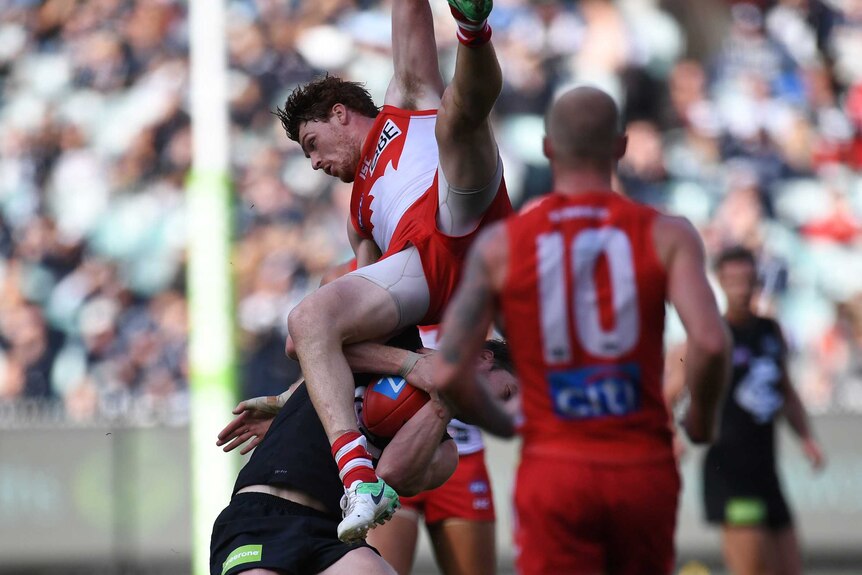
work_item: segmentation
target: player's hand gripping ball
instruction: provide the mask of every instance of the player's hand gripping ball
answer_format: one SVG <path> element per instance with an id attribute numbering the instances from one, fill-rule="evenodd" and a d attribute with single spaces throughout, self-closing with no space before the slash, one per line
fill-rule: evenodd
<path id="1" fill-rule="evenodd" d="M 423 391 L 408 384 L 405 379 L 399 376 L 381 376 L 369 385 L 364 395 L 362 414 L 363 423 L 369 432 L 380 438 L 392 438 L 396 433 L 430 398 L 428 394 Z"/>

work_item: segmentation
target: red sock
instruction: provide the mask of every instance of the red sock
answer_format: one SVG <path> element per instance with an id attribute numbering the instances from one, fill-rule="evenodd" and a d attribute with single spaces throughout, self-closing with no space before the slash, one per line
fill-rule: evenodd
<path id="1" fill-rule="evenodd" d="M 478 47 L 484 45 L 490 40 L 492 33 L 492 29 L 488 23 L 487 19 L 480 22 L 474 22 L 468 19 L 459 11 L 450 5 L 450 10 L 456 21 L 458 27 L 457 36 L 459 42 L 469 47 Z"/>
<path id="2" fill-rule="evenodd" d="M 379 481 L 373 467 L 371 457 L 367 450 L 367 439 L 357 431 L 348 431 L 339 436 L 330 449 L 339 469 L 339 474 L 345 488 L 349 488 L 356 481 L 373 483 Z"/>

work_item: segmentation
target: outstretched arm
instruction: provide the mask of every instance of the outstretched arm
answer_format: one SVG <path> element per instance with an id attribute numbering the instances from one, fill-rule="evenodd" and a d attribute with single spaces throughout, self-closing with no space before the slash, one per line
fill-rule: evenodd
<path id="1" fill-rule="evenodd" d="M 781 369 L 782 373 L 779 385 L 783 392 L 785 398 L 783 412 L 790 426 L 801 442 L 803 452 L 814 470 L 820 470 L 825 464 L 825 457 L 819 444 L 814 437 L 808 416 L 800 398 L 790 379 L 786 361 L 782 361 Z M 782 342 L 786 350 L 786 346 L 782 336 Z"/>
<path id="2" fill-rule="evenodd" d="M 477 425 L 496 435 L 510 438 L 515 431 L 513 418 L 507 413 L 501 400 L 495 397 L 486 383 L 477 377 L 473 365 L 480 352 L 494 314 L 494 297 L 502 286 L 507 267 L 508 247 L 505 230 L 502 224 L 497 224 L 488 229 L 475 241 L 465 266 L 464 277 L 446 312 L 441 329 L 443 335 L 436 365 L 435 387 L 446 402 L 452 405 L 457 416 Z"/>
<path id="3" fill-rule="evenodd" d="M 418 110 L 438 108 L 444 87 L 439 68 L 432 13 L 428 0 L 394 0 L 392 11 L 392 43 L 394 75 L 385 95 L 385 103 L 401 108 Z"/>
<path id="4" fill-rule="evenodd" d="M 277 396 L 262 396 L 240 402 L 234 409 L 232 413 L 237 416 L 218 434 L 217 446 L 223 446 L 223 451 L 229 452 L 246 443 L 240 453 L 244 455 L 253 449 L 261 442 L 268 431 L 276 415 L 303 380 L 301 378 L 288 387 L 286 391 Z"/>

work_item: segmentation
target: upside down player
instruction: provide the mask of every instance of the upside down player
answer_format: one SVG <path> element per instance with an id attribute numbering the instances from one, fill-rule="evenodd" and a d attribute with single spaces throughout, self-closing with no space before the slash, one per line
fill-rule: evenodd
<path id="1" fill-rule="evenodd" d="M 299 142 L 314 167 L 353 185 L 349 234 L 360 268 L 307 296 L 289 315 L 288 328 L 305 376 L 310 396 L 332 446 L 349 500 L 338 536 L 346 541 L 363 538 L 367 530 L 396 510 L 398 495 L 377 478 L 354 416 L 352 376 L 342 351 L 344 344 L 385 339 L 408 326 L 436 324 L 459 278 L 463 257 L 478 228 L 512 212 L 503 181 L 502 166 L 488 116 L 503 85 L 487 22 L 492 0 L 448 0 L 458 24 L 459 45 L 453 82 L 444 90 L 438 64 L 429 0 L 395 0 L 392 10 L 394 76 L 387 91 L 382 111 L 378 109 L 362 86 L 329 76 L 294 90 L 278 113 L 289 138 Z"/>
<path id="2" fill-rule="evenodd" d="M 395 569 L 401 575 L 407 575 L 411 572 L 417 543 L 420 516 L 424 517 L 424 521 L 439 569 L 443 575 L 492 575 L 496 573 L 495 516 L 492 488 L 485 460 L 484 444 L 480 430 L 453 418 L 446 429 L 458 448 L 458 464 L 453 474 L 442 486 L 411 497 L 400 497 L 402 508 L 391 521 L 368 533 L 368 540 Z M 493 361 L 493 365 L 505 372 L 498 376 L 501 397 L 515 412 L 519 403 L 517 384 L 506 344 L 497 340 L 488 340 L 479 356 L 482 362 Z M 436 349 L 438 326 L 420 329 L 423 343 L 427 348 Z"/>
<path id="3" fill-rule="evenodd" d="M 336 526 L 341 516 L 338 502 L 344 495 L 335 464 L 328 452 L 325 435 L 308 397 L 306 386 L 300 380 L 279 397 L 257 398 L 240 403 L 233 412 L 238 415 L 219 435 L 218 444 L 230 451 L 251 440 L 241 453 L 257 448 L 238 477 L 230 504 L 220 515 L 214 526 L 211 550 L 211 573 L 222 575 L 232 575 L 243 572 L 253 575 L 324 573 L 328 575 L 363 573 L 370 575 L 396 573 L 363 542 L 343 543 L 336 538 Z M 450 414 L 432 399 L 411 418 L 379 454 L 378 473 L 405 494 L 414 494 L 440 485 L 451 475 L 457 462 L 457 454 L 452 439 L 445 433 Z M 374 344 L 359 344 L 347 348 L 354 369 L 394 372 L 411 356 L 406 350 Z M 476 363 L 476 369 L 491 380 L 496 393 L 503 395 L 512 384 L 511 376 L 497 360 L 485 358 Z M 419 347 L 418 334 L 414 331 L 398 337 L 402 344 L 414 349 Z"/>
<path id="4" fill-rule="evenodd" d="M 472 248 L 462 282 L 445 315 L 436 383 L 442 398 L 451 402 L 455 410 L 496 434 L 513 434 L 513 423 L 479 380 L 470 380 L 469 368 L 496 311 L 507 333 L 514 363 L 522 384 L 523 444 L 515 491 L 517 567 L 521 574 L 670 574 L 674 563 L 674 533 L 680 484 L 672 449 L 672 437 L 661 389 L 665 300 L 675 305 L 690 339 L 686 378 L 693 399 L 684 424 L 693 441 L 708 442 L 713 435 L 717 403 L 728 372 L 728 338 L 705 274 L 703 248 L 697 233 L 685 219 L 662 215 L 611 191 L 611 177 L 627 143 L 618 126 L 618 110 L 608 95 L 594 88 L 577 88 L 564 94 L 547 112 L 544 148 L 554 175 L 554 191 L 522 214 L 487 229 Z"/>

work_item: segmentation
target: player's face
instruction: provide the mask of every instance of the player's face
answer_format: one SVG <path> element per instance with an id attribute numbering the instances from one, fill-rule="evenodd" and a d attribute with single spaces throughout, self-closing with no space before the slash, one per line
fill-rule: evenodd
<path id="1" fill-rule="evenodd" d="M 299 142 L 315 170 L 323 169 L 326 174 L 339 178 L 342 182 L 351 183 L 354 179 L 359 155 L 359 151 L 350 139 L 345 125 L 331 118 L 326 121 L 313 121 L 304 123 L 299 129 Z"/>
<path id="2" fill-rule="evenodd" d="M 742 261 L 729 261 L 722 265 L 717 274 L 719 283 L 726 296 L 729 309 L 740 310 L 749 308 L 756 284 L 756 269 L 750 262 Z"/>
<path id="3" fill-rule="evenodd" d="M 519 389 L 518 379 L 511 373 L 503 369 L 492 369 L 484 374 L 492 392 L 504 401 L 507 401 L 517 396 Z"/>

